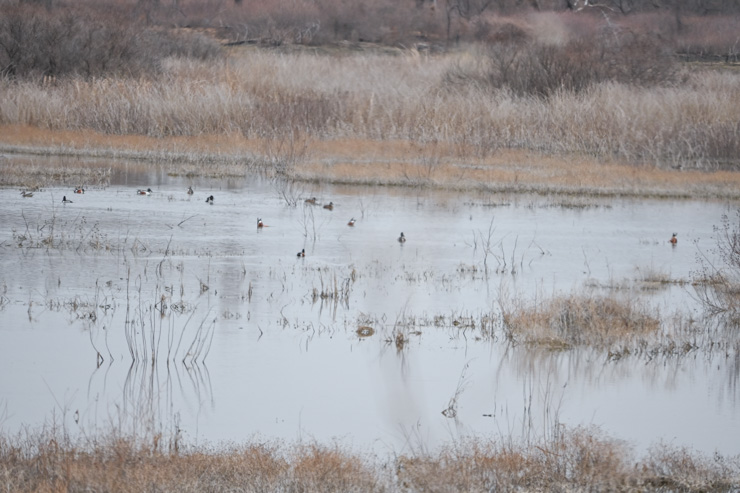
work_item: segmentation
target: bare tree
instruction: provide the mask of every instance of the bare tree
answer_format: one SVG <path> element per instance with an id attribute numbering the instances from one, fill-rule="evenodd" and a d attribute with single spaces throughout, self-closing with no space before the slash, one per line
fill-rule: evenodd
<path id="1" fill-rule="evenodd" d="M 453 18 L 457 17 L 469 21 L 479 16 L 495 4 L 495 0 L 447 0 L 445 9 L 446 17 L 446 32 L 447 40 L 450 41 L 452 22 Z"/>

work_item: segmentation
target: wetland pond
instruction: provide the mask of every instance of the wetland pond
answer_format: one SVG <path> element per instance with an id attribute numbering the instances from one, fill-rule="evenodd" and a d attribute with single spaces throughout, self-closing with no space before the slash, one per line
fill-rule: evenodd
<path id="1" fill-rule="evenodd" d="M 500 306 L 508 301 L 546 299 L 562 293 L 593 291 L 639 296 L 664 318 L 679 312 L 700 318 L 702 309 L 689 282 L 700 254 L 712 259 L 714 226 L 739 205 L 729 202 L 482 194 L 419 189 L 281 183 L 266 179 L 186 179 L 132 164 L 116 165 L 109 184 L 76 195 L 70 187 L 45 188 L 24 199 L 15 188 L 0 189 L 0 429 L 7 433 L 53 423 L 73 433 L 123 427 L 160 429 L 179 434 L 189 444 L 237 443 L 252 440 L 313 440 L 383 453 L 423 451 L 467 437 L 522 439 L 551 432 L 555 426 L 593 426 L 643 452 L 653 444 L 666 443 L 708 453 L 740 453 L 740 397 L 737 390 L 740 361 L 734 352 L 694 350 L 679 356 L 609 358 L 605 350 L 590 348 L 556 350 L 507 342 L 500 329 Z M 671 280 L 654 286 L 644 280 L 656 272 Z M 679 245 L 667 242 L 676 231 Z M 150 196 L 135 192 L 151 186 Z M 315 196 L 319 205 L 304 203 Z"/>

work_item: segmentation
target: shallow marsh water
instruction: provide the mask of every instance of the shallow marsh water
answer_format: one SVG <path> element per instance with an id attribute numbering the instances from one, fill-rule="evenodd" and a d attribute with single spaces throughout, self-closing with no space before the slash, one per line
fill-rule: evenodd
<path id="1" fill-rule="evenodd" d="M 540 298 L 587 289 L 639 295 L 666 316 L 678 310 L 700 315 L 689 281 L 699 253 L 712 257 L 712 227 L 738 204 L 715 202 L 491 195 L 395 188 L 286 185 L 263 179 L 189 181 L 135 165 L 115 167 L 110 185 L 77 195 L 68 188 L 48 188 L 25 200 L 15 189 L 0 189 L 0 294 L 2 298 L 0 342 L 0 426 L 7 432 L 56 420 L 71 430 L 107 429 L 112 423 L 177 430 L 190 443 L 275 439 L 333 441 L 382 453 L 426 450 L 468 435 L 520 439 L 550 431 L 559 421 L 569 426 L 594 425 L 641 450 L 661 441 L 706 452 L 740 453 L 738 355 L 696 353 L 647 361 L 634 356 L 611 362 L 602 350 L 581 349 L 557 352 L 506 344 L 496 328 L 499 301 Z M 649 272 L 667 275 L 675 282 L 658 286 L 640 282 Z M 402 348 L 395 346 L 394 328 L 408 337 Z M 303 203 L 314 196 L 334 210 Z M 678 232 L 679 245 L 668 244 L 671 232 Z M 135 190 L 152 187 L 150 196 L 138 196 Z M 372 327 L 372 335 L 357 333 L 359 327 Z M 403 245 L 396 240 L 402 230 L 409 240 Z M 257 217 L 267 225 L 257 229 Z"/>

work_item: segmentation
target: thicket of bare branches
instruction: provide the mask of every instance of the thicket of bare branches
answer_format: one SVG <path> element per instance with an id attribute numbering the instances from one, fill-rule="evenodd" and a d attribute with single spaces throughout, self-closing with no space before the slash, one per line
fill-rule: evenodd
<path id="1" fill-rule="evenodd" d="M 0 7 L 0 75 L 15 78 L 78 75 L 89 77 L 95 76 L 156 74 L 159 70 L 159 62 L 167 56 L 185 56 L 199 58 L 217 57 L 221 51 L 218 43 L 198 34 L 179 34 L 173 31 L 155 30 L 121 16 L 89 11 L 81 8 L 49 9 L 33 5 L 4 5 Z"/>
<path id="2" fill-rule="evenodd" d="M 740 208 L 731 215 L 727 214 L 723 215 L 720 224 L 714 226 L 714 235 L 715 243 L 714 252 L 720 261 L 712 264 L 704 255 L 699 257 L 700 270 L 694 274 L 694 286 L 699 299 L 707 310 L 713 314 L 725 316 L 730 325 L 736 329 L 740 326 Z"/>
<path id="3" fill-rule="evenodd" d="M 289 44 L 319 45 L 328 43 L 365 41 L 390 45 L 410 45 L 419 43 L 449 45 L 458 42 L 495 41 L 502 18 L 533 18 L 543 15 L 552 20 L 552 12 L 570 16 L 560 18 L 564 29 L 588 32 L 588 24 L 595 25 L 603 19 L 639 32 L 654 34 L 665 46 L 694 58 L 710 57 L 737 60 L 740 43 L 737 34 L 740 21 L 740 2 L 736 0 L 654 0 L 650 2 L 637 2 L 633 0 L 529 0 L 371 0 L 362 2 L 349 0 L 276 0 L 269 2 L 258 0 L 0 0 L 0 18 L 20 7 L 34 7 L 46 12 L 54 19 L 68 17 L 88 23 L 114 19 L 109 27 L 117 37 L 119 28 L 125 30 L 134 25 L 142 27 L 210 29 L 220 40 L 232 43 L 260 43 L 275 46 Z"/>
<path id="4" fill-rule="evenodd" d="M 630 32 L 608 34 L 604 42 L 596 43 L 589 39 L 575 39 L 559 44 L 525 41 L 511 41 L 487 45 L 485 49 L 488 61 L 488 68 L 480 82 L 497 89 L 506 88 L 521 96 L 529 95 L 547 97 L 558 91 L 580 92 L 596 84 L 609 81 L 641 86 L 649 86 L 671 82 L 677 73 L 676 59 L 654 37 Z M 454 70 L 449 73 L 449 82 L 463 81 L 470 78 L 464 71 Z"/>

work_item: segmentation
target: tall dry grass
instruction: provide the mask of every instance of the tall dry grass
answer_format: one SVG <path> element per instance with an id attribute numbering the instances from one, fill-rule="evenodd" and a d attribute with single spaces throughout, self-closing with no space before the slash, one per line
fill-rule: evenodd
<path id="1" fill-rule="evenodd" d="M 188 59 L 168 59 L 161 76 L 145 79 L 61 79 L 50 85 L 0 79 L 0 124 L 28 125 L 57 130 L 90 130 L 111 134 L 160 137 L 238 134 L 249 139 L 265 139 L 277 154 L 305 139 L 326 141 L 344 139 L 381 141 L 409 141 L 424 145 L 444 145 L 444 158 L 469 159 L 488 156 L 502 149 L 522 149 L 539 153 L 586 156 L 593 159 L 688 169 L 737 169 L 740 145 L 740 106 L 726 103 L 740 99 L 740 74 L 729 71 L 686 72 L 682 83 L 666 86 L 638 87 L 625 83 L 601 82 L 579 92 L 557 91 L 547 98 L 520 95 L 482 83 L 490 69 L 488 54 L 472 49 L 430 57 L 411 50 L 395 54 L 347 54 L 343 56 L 326 56 L 303 52 L 282 53 L 249 48 L 232 54 L 228 59 L 202 62 Z"/>
<path id="2" fill-rule="evenodd" d="M 522 444 L 509 440 L 467 440 L 452 444 L 437 451 L 383 458 L 354 452 L 340 447 L 276 442 L 254 442 L 238 445 L 168 448 L 164 441 L 156 439 L 144 441 L 118 435 L 91 436 L 77 442 L 61 431 L 24 432 L 14 436 L 0 435 L 0 487 L 7 491 L 21 492 L 56 491 L 158 492 L 233 491 L 255 492 L 288 491 L 359 492 L 532 491 L 733 491 L 740 482 L 740 457 L 715 455 L 711 459 L 684 448 L 657 445 L 642 458 L 635 457 L 624 443 L 611 439 L 596 429 L 558 427 L 551 437 Z"/>
<path id="3" fill-rule="evenodd" d="M 509 339 L 556 349 L 564 349 L 581 346 L 588 346 L 606 348 L 631 342 L 647 340 L 650 336 L 658 332 L 661 322 L 651 309 L 638 299 L 613 296 L 581 294 L 573 294 L 565 296 L 557 296 L 550 299 L 516 303 L 502 302 L 501 306 L 504 329 Z"/>

